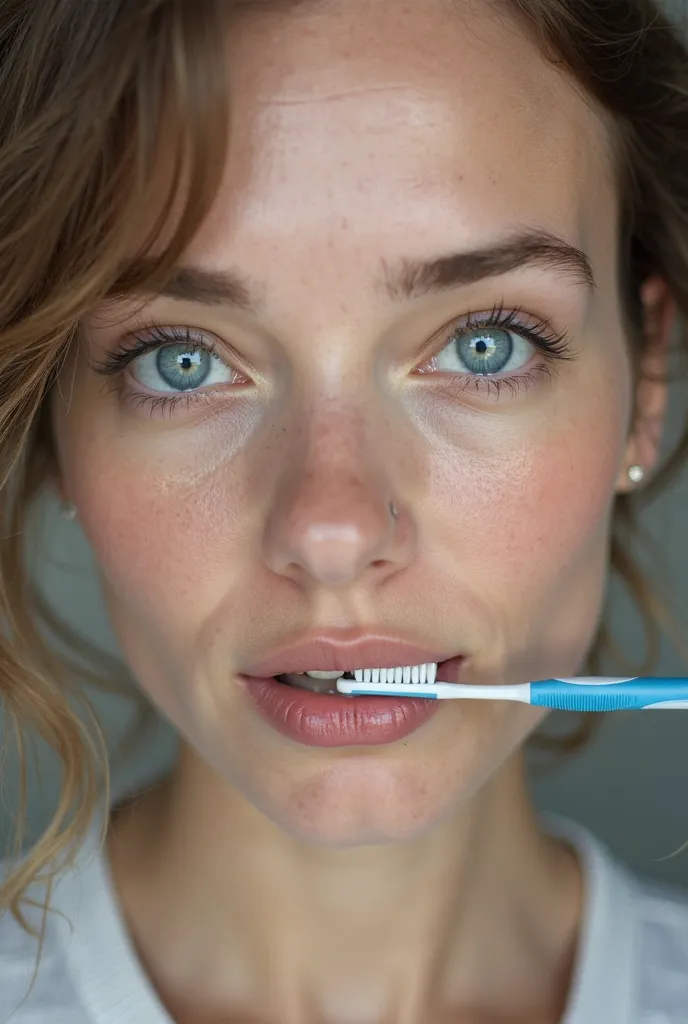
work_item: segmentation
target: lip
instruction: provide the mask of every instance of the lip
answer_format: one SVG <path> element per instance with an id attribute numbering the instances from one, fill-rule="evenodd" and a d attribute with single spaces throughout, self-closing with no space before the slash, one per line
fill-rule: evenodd
<path id="1" fill-rule="evenodd" d="M 349 629 L 305 636 L 281 647 L 265 658 L 241 670 L 242 676 L 264 679 L 283 674 L 302 673 L 311 670 L 344 672 L 364 668 L 388 668 L 417 665 L 429 662 L 441 663 L 466 660 L 455 652 L 430 648 L 401 637 L 367 634 Z"/>
<path id="2" fill-rule="evenodd" d="M 267 724 L 284 736 L 302 745 L 321 748 L 366 747 L 388 744 L 408 737 L 438 713 L 441 702 L 433 699 L 363 696 L 325 695 L 280 683 L 273 678 L 240 677 L 255 709 Z"/>
<path id="3" fill-rule="evenodd" d="M 275 680 L 274 676 L 311 670 L 346 672 L 361 668 L 389 668 L 434 662 L 438 663 L 438 680 L 459 683 L 466 660 L 464 656 L 419 644 L 406 638 L 370 634 L 350 629 L 305 636 L 281 647 L 264 659 L 241 671 L 239 677 L 256 710 L 271 727 L 294 741 L 313 747 L 371 746 L 392 743 L 408 736 L 437 714 L 441 702 L 425 698 L 402 698 L 395 695 L 350 697 L 338 694 L 326 695 L 286 685 Z"/>

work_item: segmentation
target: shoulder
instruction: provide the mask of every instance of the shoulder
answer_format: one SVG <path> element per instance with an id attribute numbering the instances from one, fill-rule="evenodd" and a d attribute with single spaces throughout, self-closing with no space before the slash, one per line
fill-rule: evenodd
<path id="1" fill-rule="evenodd" d="M 641 879 L 635 879 L 634 917 L 636 921 L 638 977 L 640 1002 L 657 1006 L 657 1012 L 672 1015 L 670 1019 L 688 1020 L 688 891 Z"/>
<path id="2" fill-rule="evenodd" d="M 688 893 L 680 889 L 634 876 L 627 874 L 628 914 L 622 914 L 617 926 L 615 940 L 629 946 L 629 1000 L 634 1010 L 629 1015 L 634 1024 L 688 1024 Z M 614 940 L 611 935 L 609 946 Z"/>
<path id="3" fill-rule="evenodd" d="M 688 1024 L 688 892 L 637 876 L 600 841 L 581 825 L 557 817 L 547 820 L 550 832 L 568 841 L 578 853 L 583 872 L 585 898 L 579 938 L 578 958 L 566 1024 L 589 1024 L 603 1021 L 607 1024 Z"/>
<path id="4" fill-rule="evenodd" d="M 79 1007 L 78 1001 L 70 983 L 60 944 L 57 940 L 53 912 L 48 912 L 38 971 L 36 970 L 39 947 L 38 939 L 26 931 L 10 912 L 0 913 L 0 1024 L 89 1024 Z M 40 934 L 42 912 L 33 907 L 27 907 L 24 912 L 28 922 Z M 6 868 L 0 861 L 0 880 L 5 876 Z M 41 895 L 33 890 L 32 896 Z"/>

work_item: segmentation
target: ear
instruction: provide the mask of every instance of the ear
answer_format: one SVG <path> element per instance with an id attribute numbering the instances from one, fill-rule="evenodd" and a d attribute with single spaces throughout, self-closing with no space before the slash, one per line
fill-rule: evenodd
<path id="1" fill-rule="evenodd" d="M 617 484 L 617 493 L 637 489 L 637 485 L 629 479 L 628 471 L 631 466 L 639 465 L 647 476 L 658 462 L 668 402 L 668 385 L 666 380 L 671 333 L 676 319 L 676 303 L 665 281 L 656 275 L 644 281 L 640 294 L 643 310 L 643 332 L 645 340 L 645 348 L 640 363 L 640 372 L 635 397 L 634 417 L 626 448 L 624 463 Z"/>

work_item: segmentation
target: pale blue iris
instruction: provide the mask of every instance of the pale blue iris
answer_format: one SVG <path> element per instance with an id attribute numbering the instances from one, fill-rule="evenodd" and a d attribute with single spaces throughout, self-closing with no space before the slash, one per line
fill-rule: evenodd
<path id="1" fill-rule="evenodd" d="M 210 371 L 212 360 L 211 353 L 201 348 L 193 349 L 183 345 L 166 345 L 158 350 L 156 354 L 156 367 L 158 372 L 167 385 L 176 390 L 183 391 L 196 389 L 202 386 Z"/>
<path id="2" fill-rule="evenodd" d="M 477 328 L 460 336 L 454 343 L 456 354 L 469 371 L 479 375 L 496 374 L 502 371 L 509 361 L 512 355 L 514 347 L 510 332 L 492 328 L 477 329 Z"/>

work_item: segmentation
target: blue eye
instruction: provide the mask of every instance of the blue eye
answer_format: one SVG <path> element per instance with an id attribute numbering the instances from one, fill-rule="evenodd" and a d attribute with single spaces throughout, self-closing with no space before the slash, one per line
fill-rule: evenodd
<path id="1" fill-rule="evenodd" d="M 126 339 L 100 362 L 93 362 L 95 372 L 116 379 L 122 399 L 140 406 L 150 404 L 152 411 L 162 415 L 166 410 L 171 411 L 183 399 L 188 409 L 193 401 L 210 400 L 219 391 L 229 393 L 225 385 L 251 385 L 251 376 L 234 368 L 216 354 L 217 339 L 188 327 L 166 328 L 153 324 Z M 498 394 L 503 385 L 516 393 L 527 388 L 541 374 L 550 376 L 554 361 L 576 360 L 577 354 L 571 351 L 566 333 L 556 333 L 549 323 L 517 310 L 506 312 L 500 305 L 487 314 L 471 315 L 449 334 L 449 342 L 416 373 L 426 373 L 439 370 L 463 388 L 474 385 Z M 153 394 L 146 394 L 131 387 L 124 377 L 125 370 L 136 383 Z M 534 368 L 530 366 L 533 352 L 542 352 L 543 360 Z M 523 366 L 529 367 L 525 372 L 517 373 Z"/>
<path id="2" fill-rule="evenodd" d="M 139 356 L 131 364 L 132 374 L 139 384 L 153 391 L 163 392 L 167 390 L 178 393 L 231 382 L 236 373 L 218 357 L 204 347 L 191 345 L 168 344 Z"/>
<path id="3" fill-rule="evenodd" d="M 534 346 L 516 332 L 493 327 L 477 327 L 456 331 L 448 345 L 433 360 L 435 369 L 455 373 L 468 373 L 476 375 L 491 375 L 515 371 L 526 365 L 532 354 Z"/>

